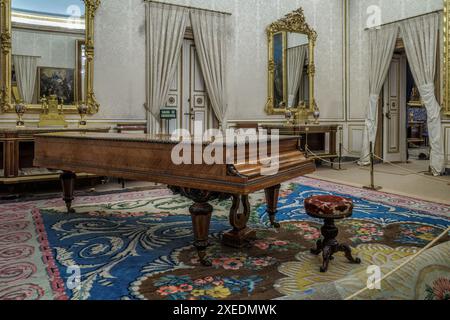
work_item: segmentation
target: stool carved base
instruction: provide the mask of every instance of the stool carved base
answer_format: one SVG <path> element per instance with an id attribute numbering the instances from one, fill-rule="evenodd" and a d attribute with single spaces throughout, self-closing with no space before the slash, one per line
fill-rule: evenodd
<path id="1" fill-rule="evenodd" d="M 312 254 L 319 255 L 321 252 L 323 256 L 323 264 L 321 268 L 320 267 L 320 272 L 327 272 L 328 268 L 329 262 L 334 259 L 333 255 L 339 252 L 343 252 L 348 260 L 352 263 L 356 264 L 360 264 L 362 260 L 353 257 L 350 246 L 343 244 L 339 244 L 336 238 L 338 234 L 338 229 L 335 225 L 333 219 L 325 219 L 325 223 L 321 230 L 324 239 L 318 239 L 316 249 L 312 249 L 311 252 Z"/>

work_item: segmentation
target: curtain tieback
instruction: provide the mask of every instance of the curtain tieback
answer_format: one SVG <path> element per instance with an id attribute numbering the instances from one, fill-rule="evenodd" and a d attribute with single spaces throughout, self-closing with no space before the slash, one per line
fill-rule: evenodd
<path id="1" fill-rule="evenodd" d="M 368 113 L 366 117 L 366 124 L 368 120 L 370 123 L 374 123 L 376 120 L 377 107 L 379 98 L 379 95 L 375 94 L 370 94 L 369 99 L 369 106 Z"/>
<path id="2" fill-rule="evenodd" d="M 376 106 L 378 104 L 379 96 L 378 94 L 370 94 L 369 99 L 369 100 L 371 104 L 371 106 L 375 106 L 374 105 Z"/>
<path id="3" fill-rule="evenodd" d="M 435 87 L 434 83 L 430 83 L 428 84 L 422 85 L 418 87 L 421 97 L 427 109 L 428 113 L 429 120 L 437 119 L 440 115 L 441 107 L 438 102 L 435 95 Z"/>
<path id="4" fill-rule="evenodd" d="M 433 83 L 428 84 L 422 85 L 418 87 L 420 93 L 423 100 L 433 98 L 435 99 L 435 87 Z"/>

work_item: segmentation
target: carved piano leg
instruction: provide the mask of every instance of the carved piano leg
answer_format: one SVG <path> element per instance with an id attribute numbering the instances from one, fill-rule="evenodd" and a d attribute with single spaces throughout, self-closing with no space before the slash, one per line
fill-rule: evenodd
<path id="1" fill-rule="evenodd" d="M 280 225 L 276 220 L 277 207 L 279 198 L 279 193 L 281 186 L 282 185 L 278 185 L 265 189 L 265 193 L 267 205 L 267 210 L 269 217 L 271 225 L 276 228 L 280 228 Z"/>
<path id="2" fill-rule="evenodd" d="M 204 266 L 212 266 L 212 264 L 206 256 L 206 250 L 209 244 L 208 239 L 209 233 L 209 229 L 213 208 L 208 202 L 217 199 L 226 200 L 230 195 L 204 190 L 193 189 L 173 186 L 168 186 L 175 194 L 179 194 L 194 201 L 194 203 L 189 210 L 191 214 L 194 233 L 194 245 L 197 249 L 200 261 Z"/>
<path id="3" fill-rule="evenodd" d="M 74 187 L 76 176 L 74 173 L 65 171 L 60 175 L 60 178 L 63 190 L 63 200 L 65 201 L 68 213 L 75 213 L 75 210 L 70 206 L 72 206 L 72 202 L 74 199 Z"/>
<path id="4" fill-rule="evenodd" d="M 213 208 L 210 204 L 206 202 L 200 203 L 199 202 L 192 205 L 189 210 L 191 214 L 193 226 L 194 234 L 194 246 L 196 247 L 200 261 L 204 266 L 212 266 L 212 262 L 207 259 L 206 254 L 206 250 L 209 244 L 208 239 L 209 233 L 209 229 Z"/>
<path id="5" fill-rule="evenodd" d="M 250 217 L 250 205 L 248 195 L 241 196 L 237 195 L 233 195 L 233 202 L 232 206 L 230 210 L 230 223 L 233 228 L 231 231 L 224 233 L 222 240 L 225 245 L 233 247 L 240 248 L 248 245 L 252 240 L 256 240 L 256 231 L 251 229 L 247 227 L 247 223 Z"/>

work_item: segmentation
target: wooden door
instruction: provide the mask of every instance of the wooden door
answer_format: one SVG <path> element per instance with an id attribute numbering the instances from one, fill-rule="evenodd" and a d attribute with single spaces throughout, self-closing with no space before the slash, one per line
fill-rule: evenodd
<path id="1" fill-rule="evenodd" d="M 192 40 L 185 39 L 183 44 L 182 63 L 183 68 L 182 69 L 182 89 L 183 93 L 182 98 L 182 108 L 181 113 L 182 119 L 181 128 L 188 130 L 192 134 L 196 133 L 202 135 L 208 129 L 213 127 L 212 114 L 210 106 L 206 87 L 204 81 L 203 74 L 198 59 L 194 41 Z"/>
<path id="2" fill-rule="evenodd" d="M 406 150 L 404 150 L 406 143 L 406 120 L 405 116 L 406 112 L 406 76 L 403 76 L 403 71 L 406 75 L 406 61 L 404 56 L 398 55 L 394 55 L 384 87 L 384 106 L 383 110 L 384 114 L 383 133 L 383 152 L 385 161 L 396 162 L 402 162 L 406 160 Z"/>

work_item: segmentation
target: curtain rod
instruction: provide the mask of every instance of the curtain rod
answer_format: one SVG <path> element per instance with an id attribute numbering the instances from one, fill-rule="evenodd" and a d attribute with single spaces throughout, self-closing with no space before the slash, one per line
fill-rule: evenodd
<path id="1" fill-rule="evenodd" d="M 439 9 L 439 10 L 415 16 L 406 18 L 399 20 L 387 23 L 372 27 L 367 27 L 363 30 L 369 30 L 381 27 L 398 23 L 408 20 L 425 16 L 437 13 L 443 12 L 443 9 Z"/>
<path id="2" fill-rule="evenodd" d="M 144 0 L 144 2 L 151 3 L 153 3 L 165 5 L 174 6 L 190 9 L 200 10 L 203 11 L 217 13 L 231 16 L 233 14 L 228 12 L 224 12 L 208 9 L 195 7 L 183 5 L 168 3 L 152 0 Z"/>

